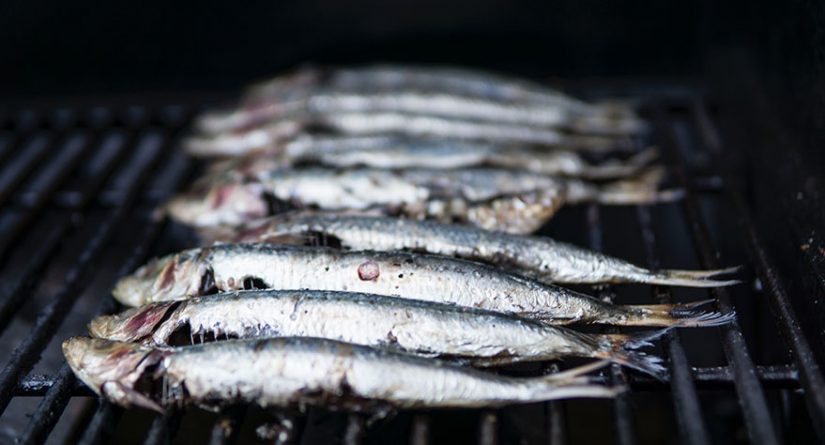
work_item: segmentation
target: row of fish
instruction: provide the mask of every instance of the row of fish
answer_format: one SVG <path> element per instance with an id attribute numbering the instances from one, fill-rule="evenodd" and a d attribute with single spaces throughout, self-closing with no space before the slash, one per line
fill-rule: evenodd
<path id="1" fill-rule="evenodd" d="M 68 362 L 79 378 L 100 394 L 121 405 L 161 410 L 193 403 L 209 407 L 240 402 L 272 406 L 317 404 L 353 410 L 419 407 L 478 407 L 575 397 L 612 397 L 623 389 L 594 383 L 586 374 L 613 362 L 662 379 L 665 371 L 660 358 L 638 351 L 674 327 L 719 326 L 735 316 L 706 309 L 713 301 L 678 304 L 622 305 L 604 301 L 558 284 L 638 283 L 698 287 L 731 286 L 733 269 L 701 271 L 645 269 L 616 258 L 532 234 L 566 203 L 646 204 L 679 199 L 680 190 L 660 190 L 664 169 L 653 164 L 656 149 L 627 153 L 629 139 L 645 131 L 645 123 L 627 103 L 588 103 L 533 83 L 480 72 L 446 68 L 375 66 L 340 69 L 304 68 L 250 88 L 235 110 L 202 115 L 184 147 L 195 156 L 221 156 L 189 190 L 165 203 L 162 213 L 199 231 L 203 246 L 154 259 L 117 283 L 112 295 L 130 310 L 92 320 L 88 337 L 71 338 L 62 345 Z M 596 359 L 592 363 L 548 376 L 515 379 L 482 368 L 567 357 Z M 586 333 L 575 327 L 584 324 L 658 327 L 635 335 Z"/>

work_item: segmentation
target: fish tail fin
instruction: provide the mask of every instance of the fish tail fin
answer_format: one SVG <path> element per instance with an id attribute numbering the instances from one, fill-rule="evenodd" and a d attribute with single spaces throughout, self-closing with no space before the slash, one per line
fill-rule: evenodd
<path id="1" fill-rule="evenodd" d="M 589 381 L 585 375 L 596 370 L 601 369 L 612 363 L 612 360 L 608 358 L 604 358 L 599 360 L 569 369 L 544 376 L 548 381 L 565 381 L 563 382 L 578 381 L 585 382 Z"/>
<path id="2" fill-rule="evenodd" d="M 642 169 L 659 157 L 659 150 L 655 147 L 650 147 L 635 154 L 628 159 L 619 161 L 617 160 L 586 166 L 584 172 L 586 177 L 592 179 L 607 179 L 627 177 L 636 174 Z"/>
<path id="3" fill-rule="evenodd" d="M 597 350 L 596 356 L 650 375 L 662 381 L 666 374 L 666 369 L 663 365 L 663 361 L 660 357 L 635 350 L 653 346 L 652 342 L 666 334 L 672 328 L 667 328 L 654 331 L 631 335 L 625 334 L 609 334 L 601 336 L 602 340 Z"/>
<path id="4" fill-rule="evenodd" d="M 636 177 L 629 179 L 611 182 L 600 187 L 596 192 L 595 199 L 598 203 L 612 205 L 641 204 L 646 204 L 677 201 L 684 196 L 684 191 L 680 189 L 673 189 L 659 190 L 659 186 L 664 176 L 664 169 L 659 167 L 650 167 Z"/>
<path id="5" fill-rule="evenodd" d="M 659 285 L 681 286 L 694 287 L 720 287 L 740 284 L 742 280 L 734 279 L 727 280 L 713 279 L 719 276 L 731 274 L 739 271 L 741 266 L 720 269 L 706 270 L 688 270 L 668 269 L 655 272 L 643 280 L 645 283 Z"/>
<path id="6" fill-rule="evenodd" d="M 630 326 L 693 327 L 710 327 L 723 325 L 732 322 L 735 318 L 735 312 L 725 313 L 702 310 L 701 307 L 716 301 L 714 300 L 707 300 L 691 303 L 683 303 L 648 305 L 631 305 L 621 306 L 626 313 L 617 320 L 610 320 L 611 324 Z"/>

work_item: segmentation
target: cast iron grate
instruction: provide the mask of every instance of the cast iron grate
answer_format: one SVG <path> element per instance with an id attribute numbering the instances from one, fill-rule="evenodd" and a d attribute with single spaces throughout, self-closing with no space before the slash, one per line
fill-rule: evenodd
<path id="1" fill-rule="evenodd" d="M 598 377 L 608 382 L 627 382 L 633 390 L 612 401 L 564 401 L 495 410 L 406 412 L 378 421 L 314 408 L 304 414 L 288 413 L 276 416 L 254 408 L 232 407 L 216 414 L 199 410 L 171 411 L 163 416 L 121 409 L 96 398 L 76 380 L 59 355 L 60 340 L 83 331 L 83 325 L 93 314 L 117 310 L 107 292 L 119 275 L 129 272 L 151 256 L 183 247 L 190 240 L 182 229 L 152 218 L 153 208 L 192 179 L 197 166 L 175 149 L 175 141 L 198 110 L 191 102 L 166 101 L 86 106 L 69 102 L 70 108 L 9 107 L 0 114 L 0 346 L 0 441 L 23 443 L 233 443 L 253 441 L 289 443 L 439 443 L 457 439 L 488 444 L 522 442 L 556 444 L 611 440 L 621 444 L 670 441 L 692 444 L 741 441 L 765 444 L 825 439 L 817 425 L 825 424 L 825 382 L 780 278 L 761 242 L 762 235 L 751 222 L 743 195 L 729 184 L 730 174 L 718 175 L 713 167 L 722 146 L 707 107 L 690 88 L 642 89 L 654 127 L 652 138 L 673 170 L 674 184 L 689 190 L 683 202 L 652 207 L 616 208 L 589 207 L 564 209 L 544 232 L 653 267 L 708 267 L 745 263 L 743 286 L 707 291 L 637 286 L 591 289 L 602 297 L 642 303 L 718 298 L 720 311 L 738 310 L 738 322 L 721 329 L 671 332 L 657 352 L 667 358 L 670 374 L 664 383 L 613 367 Z M 565 363 L 518 368 L 513 373 L 547 372 Z M 270 438 L 263 441 L 255 430 L 266 431 Z"/>

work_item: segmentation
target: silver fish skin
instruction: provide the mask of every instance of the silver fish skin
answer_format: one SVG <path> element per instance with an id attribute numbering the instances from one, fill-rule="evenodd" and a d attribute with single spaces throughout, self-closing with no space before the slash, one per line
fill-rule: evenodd
<path id="1" fill-rule="evenodd" d="M 696 287 L 713 287 L 739 284 L 739 280 L 717 280 L 712 277 L 734 272 L 737 268 L 714 270 L 669 270 L 651 271 L 623 260 L 546 237 L 518 235 L 479 229 L 471 226 L 377 216 L 310 212 L 289 212 L 234 228 L 203 229 L 202 238 L 210 242 L 279 242 L 322 245 L 332 241 L 349 250 L 397 251 L 401 250 L 450 256 L 512 268 L 520 274 L 549 283 L 601 284 L 634 283 Z"/>
<path id="2" fill-rule="evenodd" d="M 194 404 L 209 407 L 235 403 L 250 403 L 265 407 L 320 405 L 355 410 L 372 410 L 382 408 L 489 407 L 565 398 L 616 396 L 623 389 L 591 384 L 575 370 L 566 374 L 529 378 L 512 378 L 452 365 L 429 359 L 328 340 L 309 338 L 283 338 L 231 341 L 160 350 L 134 344 L 74 336 L 63 343 L 63 352 L 74 373 L 93 390 L 112 402 L 125 407 L 138 406 L 163 412 L 166 408 Z M 593 370 L 592 365 L 582 371 Z"/>
<path id="3" fill-rule="evenodd" d="M 152 304 L 115 315 L 98 317 L 89 324 L 89 332 L 94 337 L 127 342 L 143 341 L 150 345 L 164 347 L 172 345 L 178 332 L 189 332 L 188 344 L 202 343 L 205 339 L 282 337 L 311 337 L 332 339 L 360 345 L 394 348 L 419 355 L 463 358 L 477 365 L 496 365 L 527 361 L 541 361 L 570 356 L 611 360 L 659 377 L 664 370 L 659 359 L 629 350 L 648 345 L 648 339 L 641 340 L 625 335 L 603 335 L 582 333 L 565 328 L 494 312 L 445 304 L 357 293 L 304 290 L 297 291 L 251 290 L 213 295 L 184 301 Z"/>
<path id="4" fill-rule="evenodd" d="M 443 138 L 501 144 L 518 144 L 542 147 L 602 153 L 631 149 L 632 143 L 628 138 L 585 134 L 569 134 L 558 129 L 505 123 L 489 122 L 396 112 L 348 112 L 321 114 L 292 110 L 292 112 L 263 124 L 235 130 L 228 132 L 197 134 L 185 140 L 182 147 L 191 155 L 203 157 L 218 156 L 234 156 L 272 149 L 285 142 L 319 127 L 332 134 L 355 136 L 377 136 L 395 134 L 411 137 Z"/>
<path id="5" fill-rule="evenodd" d="M 317 116 L 345 113 L 398 113 L 482 122 L 492 122 L 531 127 L 559 128 L 578 133 L 614 136 L 628 136 L 640 133 L 647 127 L 641 119 L 624 116 L 606 116 L 570 109 L 560 105 L 523 103 L 516 104 L 444 93 L 437 93 L 403 90 L 389 92 L 371 93 L 332 92 L 320 91 L 296 100 L 277 101 L 232 111 L 219 118 L 219 114 L 213 114 L 199 125 L 211 134 L 259 126 L 294 113 L 305 113 Z"/>
<path id="6" fill-rule="evenodd" d="M 694 304 L 677 305 L 623 306 L 604 302 L 584 294 L 526 278 L 479 263 L 446 257 L 398 252 L 348 252 L 324 248 L 253 243 L 249 244 L 222 244 L 189 250 L 153 260 L 116 284 L 113 294 L 118 301 L 131 307 L 153 302 L 183 300 L 208 294 L 253 288 L 266 289 L 306 289 L 356 292 L 451 304 L 513 314 L 557 324 L 566 324 L 575 322 L 643 326 L 699 326 L 726 323 L 732 317 L 694 309 Z"/>
<path id="7" fill-rule="evenodd" d="M 638 172 L 657 157 L 657 151 L 653 148 L 640 152 L 625 160 L 612 159 L 597 163 L 590 163 L 578 152 L 566 150 L 537 150 L 522 146 L 504 146 L 475 142 L 420 138 L 409 138 L 393 136 L 327 137 L 303 135 L 276 148 L 213 164 L 209 172 L 217 173 L 236 170 L 239 165 L 248 165 L 251 161 L 248 157 L 265 158 L 271 160 L 274 168 L 284 168 L 300 163 L 312 163 L 341 168 L 366 167 L 390 169 L 411 168 L 440 169 L 451 169 L 488 166 L 500 167 L 550 175 L 559 175 L 592 179 L 611 179 L 630 176 Z"/>
<path id="8" fill-rule="evenodd" d="M 245 94 L 243 104 L 252 105 L 295 97 L 296 90 L 303 94 L 320 89 L 348 92 L 382 92 L 409 89 L 427 92 L 445 92 L 470 97 L 509 103 L 524 103 L 560 106 L 566 109 L 588 111 L 602 111 L 606 114 L 632 115 L 633 111 L 629 106 L 617 103 L 589 103 L 535 82 L 485 71 L 454 67 L 429 67 L 405 65 L 371 65 L 371 66 L 325 69 L 307 67 L 255 85 Z"/>
<path id="9" fill-rule="evenodd" d="M 492 168 L 473 168 L 456 170 L 416 169 L 398 170 L 363 168 L 342 171 L 318 168 L 294 169 L 272 169 L 272 160 L 250 160 L 254 165 L 245 167 L 247 174 L 213 179 L 209 177 L 202 179 L 192 191 L 175 197 L 166 204 L 165 209 L 174 220 L 197 227 L 220 225 L 235 225 L 268 215 L 269 196 L 301 207 L 328 210 L 360 210 L 382 208 L 389 214 L 398 214 L 419 219 L 458 220 L 481 228 L 516 233 L 529 233 L 538 229 L 565 203 L 597 202 L 604 204 L 639 204 L 669 201 L 681 197 L 678 191 L 658 190 L 662 172 L 658 169 L 651 169 L 636 177 L 604 184 L 597 184 L 579 179 Z"/>

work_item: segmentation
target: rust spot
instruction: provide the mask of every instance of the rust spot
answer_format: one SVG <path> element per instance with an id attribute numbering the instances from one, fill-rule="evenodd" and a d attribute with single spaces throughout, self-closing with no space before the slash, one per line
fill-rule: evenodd
<path id="1" fill-rule="evenodd" d="M 379 277 L 380 273 L 378 264 L 372 261 L 368 261 L 358 266 L 357 272 L 359 277 L 362 281 L 374 281 Z"/>
<path id="2" fill-rule="evenodd" d="M 227 286 L 229 289 L 233 289 L 235 285 L 235 282 L 234 277 L 229 277 L 226 282 Z"/>

